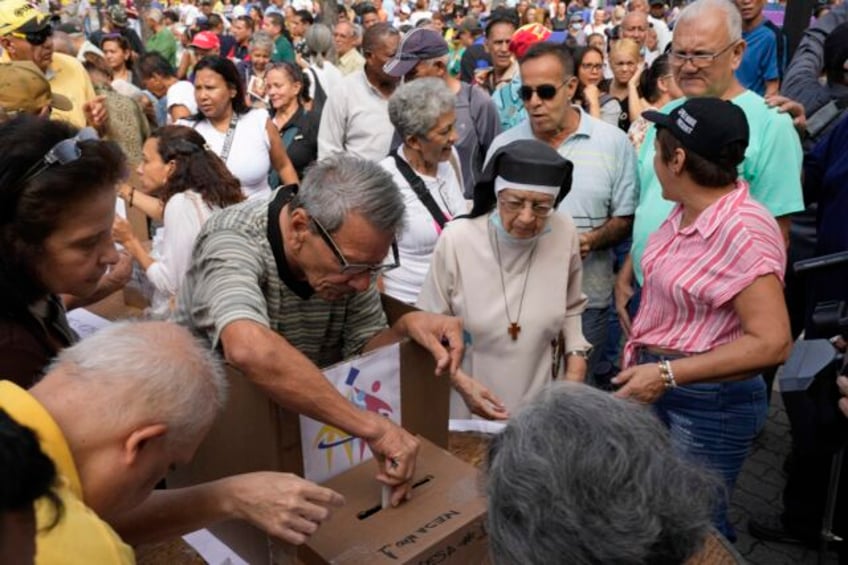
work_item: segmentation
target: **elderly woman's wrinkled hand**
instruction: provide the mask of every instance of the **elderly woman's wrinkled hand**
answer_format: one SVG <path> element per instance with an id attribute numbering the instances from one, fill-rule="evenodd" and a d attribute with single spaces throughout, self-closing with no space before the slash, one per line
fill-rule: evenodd
<path id="1" fill-rule="evenodd" d="M 620 387 L 614 394 L 620 398 L 628 398 L 645 403 L 654 403 L 665 391 L 666 387 L 658 364 L 650 363 L 635 366 L 624 370 L 611 380 L 613 384 Z"/>
<path id="2" fill-rule="evenodd" d="M 480 382 L 465 374 L 461 371 L 457 371 L 456 375 L 452 379 L 452 385 L 457 392 L 461 395 L 465 404 L 473 414 L 489 420 L 505 420 L 509 418 L 509 413 L 503 403 L 499 398 Z"/>

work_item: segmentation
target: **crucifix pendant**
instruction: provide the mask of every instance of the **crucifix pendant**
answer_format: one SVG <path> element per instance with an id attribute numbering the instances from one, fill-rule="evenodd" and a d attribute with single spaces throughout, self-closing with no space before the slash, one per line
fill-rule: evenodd
<path id="1" fill-rule="evenodd" d="M 521 330 L 521 326 L 516 322 L 511 322 L 508 331 L 513 341 L 516 341 L 519 334 Z"/>

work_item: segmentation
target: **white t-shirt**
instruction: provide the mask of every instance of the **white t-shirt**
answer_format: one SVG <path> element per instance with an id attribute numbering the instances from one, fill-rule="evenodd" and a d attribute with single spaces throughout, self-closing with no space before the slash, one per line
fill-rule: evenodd
<path id="1" fill-rule="evenodd" d="M 188 81 L 182 80 L 175 83 L 167 90 L 166 96 L 167 102 L 166 104 L 168 112 L 173 106 L 180 105 L 185 106 L 189 111 L 192 116 L 198 112 L 194 85 Z M 171 123 L 170 114 L 168 117 L 168 123 Z"/>
<path id="2" fill-rule="evenodd" d="M 229 154 L 226 160 L 227 167 L 234 176 L 239 179 L 244 194 L 248 199 L 269 197 L 271 191 L 268 181 L 268 174 L 271 167 L 270 152 L 270 141 L 266 127 L 269 119 L 267 110 L 253 109 L 238 118 Z M 179 124 L 195 128 L 204 138 L 211 149 L 220 156 L 226 139 L 226 131 L 217 131 L 209 121 L 204 119 L 198 123 L 191 120 L 178 120 Z"/>
<path id="3" fill-rule="evenodd" d="M 386 272 L 383 276 L 385 293 L 408 304 L 415 303 L 429 269 L 433 252 L 441 231 L 433 217 L 415 193 L 397 167 L 393 156 L 381 160 L 380 165 L 391 174 L 399 187 L 406 207 L 406 213 L 404 229 L 397 237 L 401 267 Z M 436 178 L 417 173 L 437 203 L 448 219 L 467 213 L 468 208 L 463 195 L 462 182 L 450 161 L 439 162 Z M 454 148 L 452 158 L 459 168 L 458 156 Z M 399 147 L 398 153 L 401 158 L 405 159 L 403 147 Z M 390 252 L 386 262 L 394 260 Z"/>
<path id="4" fill-rule="evenodd" d="M 344 76 L 338 68 L 328 61 L 324 61 L 323 68 L 319 68 L 316 64 L 311 64 L 307 71 L 309 75 L 310 82 L 309 93 L 310 99 L 314 100 L 315 92 L 315 86 L 313 78 L 317 78 L 326 94 L 328 99 L 333 96 L 333 93 L 340 91 L 340 87 Z"/>
<path id="5" fill-rule="evenodd" d="M 167 319 L 171 311 L 171 301 L 177 294 L 191 263 L 193 245 L 203 225 L 213 210 L 202 198 L 199 194 L 191 190 L 171 196 L 165 207 L 163 226 L 157 230 L 153 239 L 151 256 L 155 261 L 146 269 L 146 276 L 155 289 L 151 302 L 150 314 L 157 319 Z"/>

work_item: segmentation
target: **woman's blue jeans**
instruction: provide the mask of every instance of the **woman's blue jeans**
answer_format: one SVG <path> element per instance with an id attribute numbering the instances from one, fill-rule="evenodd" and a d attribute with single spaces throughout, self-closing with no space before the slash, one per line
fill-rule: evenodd
<path id="1" fill-rule="evenodd" d="M 654 404 L 655 413 L 669 429 L 673 446 L 684 456 L 719 474 L 723 480 L 726 491 L 719 498 L 719 502 L 714 512 L 714 525 L 729 541 L 736 541 L 736 536 L 727 514 L 729 499 L 753 441 L 766 421 L 768 408 L 765 383 L 760 375 L 742 381 L 701 383 L 680 386 L 666 391 Z M 674 356 L 660 356 L 641 350 L 638 355 L 638 363 L 655 363 L 665 358 L 673 361 Z"/>

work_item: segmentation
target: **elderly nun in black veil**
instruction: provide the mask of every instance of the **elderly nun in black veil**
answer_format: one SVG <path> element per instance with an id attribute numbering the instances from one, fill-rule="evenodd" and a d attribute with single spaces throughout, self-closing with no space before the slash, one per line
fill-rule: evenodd
<path id="1" fill-rule="evenodd" d="M 417 304 L 423 310 L 462 317 L 466 331 L 466 352 L 461 369 L 452 381 L 455 392 L 451 400 L 451 418 L 466 419 L 474 415 L 489 419 L 505 419 L 552 380 L 584 381 L 589 346 L 581 330 L 581 316 L 587 301 L 581 290 L 581 264 L 578 235 L 571 218 L 555 210 L 570 190 L 573 165 L 548 145 L 534 140 L 520 140 L 502 147 L 493 155 L 475 188 L 474 205 L 469 215 L 451 222 L 440 237 Z"/>

